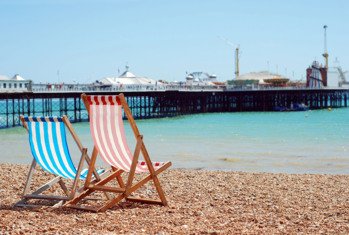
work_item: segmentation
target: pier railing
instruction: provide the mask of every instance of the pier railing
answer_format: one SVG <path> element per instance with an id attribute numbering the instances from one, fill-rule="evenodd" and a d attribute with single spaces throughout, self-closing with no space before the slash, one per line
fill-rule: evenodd
<path id="1" fill-rule="evenodd" d="M 289 107 L 293 104 L 298 103 L 302 103 L 313 109 L 348 107 L 349 90 L 341 89 L 271 89 L 267 90 L 201 91 L 150 91 L 124 92 L 128 103 L 135 118 L 139 119 L 165 117 L 196 113 L 215 112 L 269 111 L 273 111 L 277 107 Z M 72 122 L 88 121 L 88 116 L 81 99 L 81 92 L 42 92 L 38 93 L 0 93 L 0 128 L 6 128 L 20 125 L 19 115 L 45 116 L 58 116 L 67 115 Z M 85 93 L 94 94 L 117 94 L 121 92 L 87 92 Z"/>
<path id="2" fill-rule="evenodd" d="M 174 84 L 164 84 L 160 85 L 150 84 L 149 85 L 143 84 L 134 84 L 114 86 L 108 86 L 100 85 L 100 86 L 89 84 L 33 84 L 30 91 L 35 93 L 58 92 L 128 92 L 151 91 L 166 91 L 170 90 L 187 91 L 221 91 L 225 90 L 226 86 L 222 85 L 196 85 Z"/>

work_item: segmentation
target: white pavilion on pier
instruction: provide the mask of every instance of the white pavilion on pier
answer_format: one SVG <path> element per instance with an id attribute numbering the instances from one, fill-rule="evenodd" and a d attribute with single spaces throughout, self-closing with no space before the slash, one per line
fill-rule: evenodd
<path id="1" fill-rule="evenodd" d="M 126 66 L 126 70 L 120 76 L 116 77 L 106 77 L 96 82 L 102 85 L 118 86 L 123 85 L 153 85 L 157 84 L 157 81 L 153 79 L 141 76 L 137 76 L 131 72 L 129 70 L 129 66 Z"/>
<path id="2" fill-rule="evenodd" d="M 21 92 L 28 91 L 29 86 L 30 84 L 30 80 L 26 80 L 18 74 L 17 74 L 10 78 L 4 75 L 0 75 L 0 92 Z"/>

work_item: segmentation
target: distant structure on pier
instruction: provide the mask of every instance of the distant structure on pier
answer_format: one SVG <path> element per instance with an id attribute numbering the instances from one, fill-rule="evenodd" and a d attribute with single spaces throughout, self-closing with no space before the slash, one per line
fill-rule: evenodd
<path id="1" fill-rule="evenodd" d="M 215 74 L 211 74 L 204 72 L 192 72 L 186 75 L 186 85 L 191 86 L 196 85 L 203 86 L 212 85 L 212 86 L 216 85 L 220 85 L 218 81 L 217 82 L 217 77 Z"/>
<path id="2" fill-rule="evenodd" d="M 306 86 L 310 88 L 318 88 L 327 87 L 327 70 L 326 66 L 324 66 L 320 65 L 318 61 L 314 61 L 311 66 L 307 68 L 306 73 L 307 82 L 306 80 Z"/>
<path id="3" fill-rule="evenodd" d="M 0 92 L 19 92 L 28 91 L 28 89 L 30 89 L 31 82 L 30 80 L 26 80 L 23 78 L 18 74 L 17 74 L 10 78 L 9 77 L 2 75 L 0 75 Z"/>
<path id="4" fill-rule="evenodd" d="M 140 86 L 147 86 L 147 85 L 151 86 L 158 85 L 159 82 L 153 79 L 142 76 L 137 76 L 133 73 L 129 71 L 129 66 L 126 66 L 124 71 L 120 76 L 116 77 L 106 77 L 100 80 L 97 80 L 94 84 L 94 86 L 103 88 L 114 87 L 123 87 L 127 86 L 131 87 Z"/>
<path id="5" fill-rule="evenodd" d="M 327 25 L 323 25 L 324 31 L 324 52 L 322 55 L 325 59 L 325 65 L 323 66 L 317 61 L 313 61 L 312 65 L 306 69 L 306 77 L 307 81 L 306 82 L 306 86 L 310 88 L 320 88 L 327 87 L 327 74 L 329 66 L 328 61 L 329 53 L 328 55 L 327 44 L 327 35 L 326 31 L 327 29 Z"/>
<path id="6" fill-rule="evenodd" d="M 234 80 L 228 81 L 228 85 L 231 85 L 237 88 L 240 87 L 240 88 L 249 87 L 253 88 L 264 87 L 285 87 L 289 79 L 279 74 L 271 73 L 267 71 L 263 71 L 259 72 L 253 72 L 240 75 Z"/>

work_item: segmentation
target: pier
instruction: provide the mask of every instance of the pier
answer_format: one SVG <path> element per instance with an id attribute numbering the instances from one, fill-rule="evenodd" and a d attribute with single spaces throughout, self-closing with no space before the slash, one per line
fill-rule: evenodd
<path id="1" fill-rule="evenodd" d="M 348 107 L 349 95 L 349 89 L 307 89 L 284 89 L 250 90 L 211 91 L 142 91 L 123 92 L 133 114 L 136 119 L 141 119 L 167 117 L 189 114 L 216 112 L 233 112 L 256 111 L 273 111 L 276 106 L 290 107 L 293 103 L 302 103 L 306 105 L 311 109 L 335 108 Z M 72 122 L 88 121 L 88 116 L 81 99 L 81 92 L 39 93 L 25 92 L 27 93 L 0 93 L 0 128 L 7 128 L 20 125 L 19 115 L 44 116 L 58 116 L 67 115 Z M 85 92 L 88 94 L 117 94 L 120 92 Z"/>

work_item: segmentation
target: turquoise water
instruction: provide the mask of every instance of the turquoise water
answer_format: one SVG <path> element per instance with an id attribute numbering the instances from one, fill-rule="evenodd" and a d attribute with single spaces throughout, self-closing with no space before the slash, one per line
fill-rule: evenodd
<path id="1" fill-rule="evenodd" d="M 159 119 L 137 120 L 138 127 L 144 136 L 144 141 L 153 160 L 172 161 L 175 168 L 198 168 L 258 172 L 301 173 L 349 174 L 349 108 L 325 110 L 302 112 L 257 112 L 235 113 L 224 113 L 189 115 L 180 117 Z M 31 158 L 27 141 L 27 136 L 23 127 L 0 130 L 0 162 L 17 163 L 29 163 Z M 74 127 L 84 145 L 92 150 L 92 141 L 90 136 L 88 123 L 76 123 Z M 70 137 L 71 152 L 76 162 L 79 155 Z M 130 129 L 127 125 L 128 140 L 133 149 L 135 143 Z"/>

